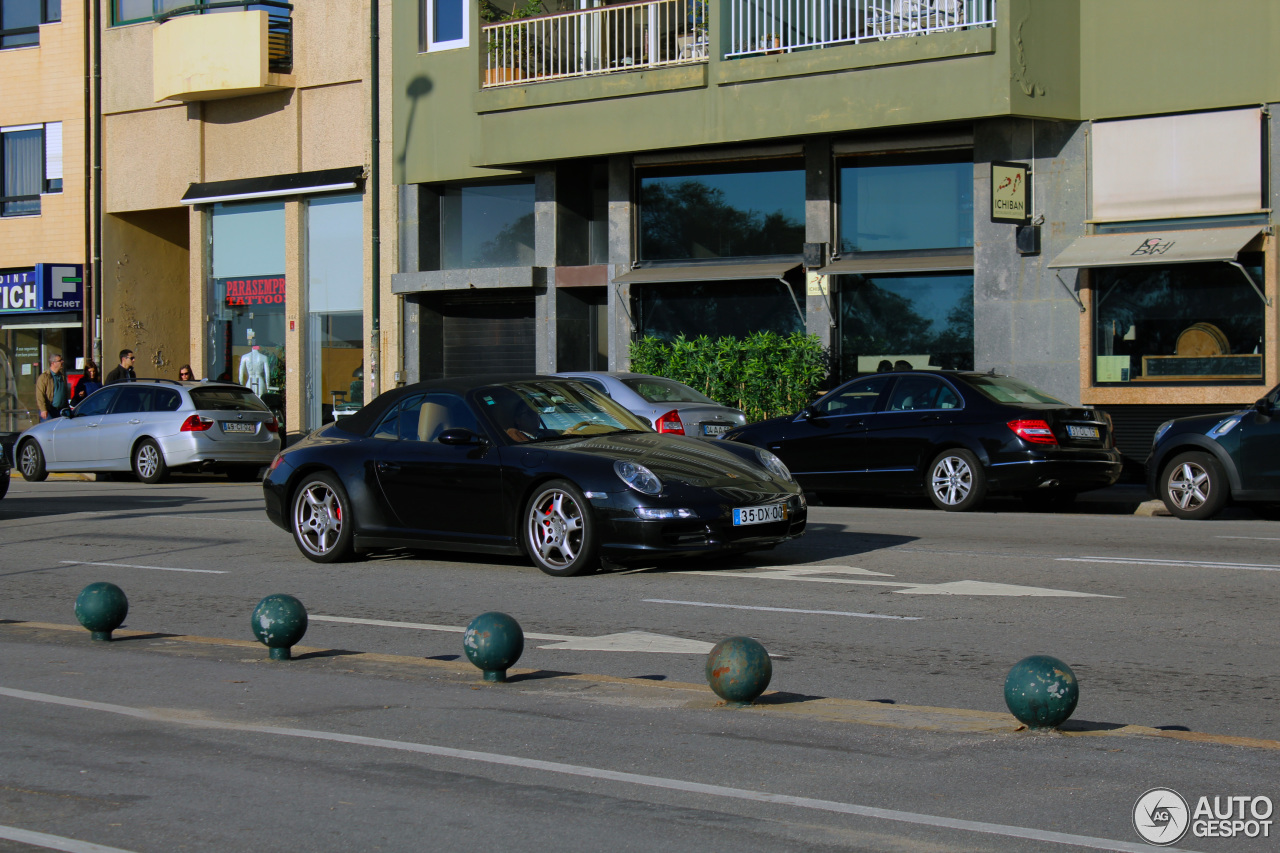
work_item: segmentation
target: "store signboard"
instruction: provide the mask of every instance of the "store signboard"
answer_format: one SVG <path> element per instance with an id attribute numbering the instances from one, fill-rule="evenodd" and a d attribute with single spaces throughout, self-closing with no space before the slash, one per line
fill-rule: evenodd
<path id="1" fill-rule="evenodd" d="M 83 311 L 83 266 L 78 264 L 38 264 L 34 270 L 21 272 L 0 274 L 0 314 L 52 312 Z"/>
<path id="2" fill-rule="evenodd" d="M 216 278 L 214 284 L 225 292 L 225 305 L 232 306 L 285 305 L 286 279 L 284 275 L 277 276 Z"/>
<path id="3" fill-rule="evenodd" d="M 991 195 L 992 201 L 991 222 L 1024 225 L 1030 223 L 1030 168 L 1026 163 L 992 162 L 991 167 Z"/>

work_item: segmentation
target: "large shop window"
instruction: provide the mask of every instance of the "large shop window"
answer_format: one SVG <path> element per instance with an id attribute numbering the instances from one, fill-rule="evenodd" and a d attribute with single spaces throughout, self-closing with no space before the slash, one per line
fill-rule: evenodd
<path id="1" fill-rule="evenodd" d="M 753 332 L 770 331 L 785 335 L 804 331 L 804 326 L 794 306 L 794 287 L 788 295 L 790 285 L 777 280 L 740 280 L 728 282 L 687 282 L 664 284 L 647 284 L 633 288 L 638 334 L 670 340 L 682 334 L 689 339 L 702 335 L 710 337 L 745 337 Z"/>
<path id="2" fill-rule="evenodd" d="M 39 24 L 61 21 L 61 0 L 0 0 L 0 49 L 32 46 L 39 45 Z"/>
<path id="3" fill-rule="evenodd" d="M 363 319 L 364 243 L 362 195 L 345 195 L 312 199 L 307 206 L 307 275 L 308 333 L 306 390 L 309 428 L 357 411 L 364 403 Z"/>
<path id="4" fill-rule="evenodd" d="M 640 258 L 645 261 L 701 259 L 802 254 L 805 235 L 805 172 L 801 158 L 776 158 L 756 161 L 682 166 L 642 167 L 636 170 L 640 204 Z"/>
<path id="5" fill-rule="evenodd" d="M 960 248 L 973 247 L 973 174 L 972 153 L 966 152 L 942 152 L 934 155 L 870 155 L 842 161 L 840 171 L 839 250 L 841 254 Z"/>
<path id="6" fill-rule="evenodd" d="M 519 182 L 444 188 L 441 194 L 441 251 L 442 269 L 530 266 L 534 263 L 534 188 L 533 182 Z"/>
<path id="7" fill-rule="evenodd" d="M 62 123 L 0 127 L 0 216 L 21 216 L 38 215 L 41 211 L 41 194 L 62 192 Z"/>
<path id="8" fill-rule="evenodd" d="M 973 369 L 974 287 L 972 274 L 935 273 L 909 276 L 845 275 L 840 279 L 840 365 L 842 377 L 847 378 L 858 374 L 896 369 Z"/>
<path id="9" fill-rule="evenodd" d="M 1098 384 L 1238 380 L 1262 381 L 1264 356 L 1264 304 L 1239 268 L 1222 262 L 1097 268 L 1092 271 L 1094 313 L 1095 379 Z M 1243 253 L 1238 260 L 1255 282 L 1263 281 L 1261 254 Z"/>
<path id="10" fill-rule="evenodd" d="M 283 202 L 215 204 L 212 209 L 212 266 L 208 292 L 209 359 L 205 376 L 246 385 L 270 407 L 283 426 L 285 399 L 285 219 Z"/>

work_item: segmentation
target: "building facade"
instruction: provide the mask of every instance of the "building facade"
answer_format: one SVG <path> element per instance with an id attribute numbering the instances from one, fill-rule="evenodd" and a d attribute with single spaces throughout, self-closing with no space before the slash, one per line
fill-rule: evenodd
<path id="1" fill-rule="evenodd" d="M 399 185 L 401 249 L 393 290 L 403 298 L 407 378 L 502 370 L 625 369 L 629 343 L 638 336 L 742 335 L 758 330 L 816 333 L 831 347 L 835 380 L 889 366 L 992 369 L 1021 377 L 1065 401 L 1103 407 L 1113 414 L 1122 451 L 1140 463 L 1156 424 L 1170 416 L 1248 404 L 1277 383 L 1273 171 L 1277 150 L 1270 105 L 1280 101 L 1276 37 L 1280 8 L 1264 0 L 1217 5 L 1211 18 L 1192 0 L 1163 1 L 1157 16 L 1140 0 L 807 0 L 665 0 L 565 9 L 522 20 L 464 0 L 399 0 L 395 5 L 395 181 Z"/>
<path id="2" fill-rule="evenodd" d="M 34 383 L 53 355 L 63 355 L 69 374 L 82 370 L 90 329 L 85 328 L 83 312 L 85 291 L 84 270 L 89 251 L 87 188 L 85 30 L 81 5 L 71 3 L 64 9 L 58 0 L 0 0 L 0 157 L 0 433 L 15 433 L 38 421 Z"/>
<path id="3" fill-rule="evenodd" d="M 179 366 L 190 362 L 197 378 L 228 379 L 253 387 L 274 411 L 289 435 L 298 435 L 355 408 L 395 381 L 399 313 L 375 282 L 388 281 L 396 251 L 395 196 L 379 162 L 389 158 L 390 103 L 373 112 L 379 68 L 390 67 L 390 40 L 370 36 L 390 28 L 390 7 L 347 0 L 323 4 L 255 3 L 209 9 L 175 0 L 105 0 L 103 44 L 103 136 L 105 144 L 103 222 L 103 350 L 110 365 L 123 347 L 137 351 L 139 375 L 176 377 Z"/>

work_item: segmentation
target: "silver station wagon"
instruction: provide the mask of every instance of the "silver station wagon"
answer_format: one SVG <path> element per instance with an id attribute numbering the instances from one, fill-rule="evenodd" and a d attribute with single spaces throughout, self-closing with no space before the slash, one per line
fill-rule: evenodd
<path id="1" fill-rule="evenodd" d="M 109 385 L 86 397 L 74 410 L 64 409 L 61 416 L 30 427 L 19 436 L 14 449 L 18 468 L 26 481 L 43 481 L 49 472 L 132 472 L 144 483 L 161 483 L 173 469 L 210 469 L 222 471 L 234 480 L 252 481 L 281 449 L 279 426 L 271 410 L 248 388 L 235 384 L 207 381 L 187 382 L 159 379 L 142 379 Z"/>

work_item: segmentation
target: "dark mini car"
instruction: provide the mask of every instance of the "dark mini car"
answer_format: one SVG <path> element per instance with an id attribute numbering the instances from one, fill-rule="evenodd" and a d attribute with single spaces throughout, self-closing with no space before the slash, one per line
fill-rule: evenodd
<path id="1" fill-rule="evenodd" d="M 1122 466 L 1120 453 L 1114 446 L 1110 416 L 1099 409 L 1069 406 L 1017 379 L 992 373 L 948 371 L 900 371 L 861 376 L 824 395 L 799 414 L 768 420 L 731 431 L 723 439 L 771 450 L 780 457 L 806 491 L 819 493 L 926 494 L 937 507 L 955 512 L 975 509 L 992 493 L 1016 494 L 1038 503 L 1070 502 L 1080 492 L 1112 485 L 1119 478 Z"/>
<path id="2" fill-rule="evenodd" d="M 562 577 L 594 571 L 605 560 L 621 563 L 665 557 L 766 549 L 801 534 L 808 514 L 803 494 L 783 464 L 767 450 L 660 433 L 581 381 L 548 377 L 455 379 L 421 383 L 385 393 L 353 415 L 318 430 L 276 456 L 263 483 L 267 516 L 292 534 L 299 549 L 312 561 L 333 562 L 349 558 L 355 550 L 405 546 L 506 554 L 525 554 L 544 572 Z"/>
<path id="3" fill-rule="evenodd" d="M 1175 517 L 1199 520 L 1213 517 L 1230 501 L 1252 504 L 1268 516 L 1274 516 L 1280 504 L 1280 390 L 1278 385 L 1248 409 L 1182 418 L 1165 422 L 1156 431 L 1147 465 L 1148 486 Z"/>

